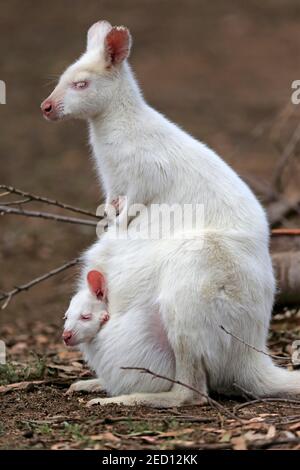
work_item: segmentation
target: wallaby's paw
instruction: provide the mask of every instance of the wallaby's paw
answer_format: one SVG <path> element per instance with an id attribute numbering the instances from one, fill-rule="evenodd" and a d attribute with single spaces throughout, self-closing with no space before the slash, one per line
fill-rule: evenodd
<path id="1" fill-rule="evenodd" d="M 132 406 L 136 405 L 138 401 L 134 396 L 135 395 L 128 395 L 124 396 L 107 398 L 96 398 L 91 400 L 87 402 L 86 407 L 90 407 L 94 405 L 99 405 L 103 406 L 111 404 L 115 404 L 128 406 Z"/>
<path id="2" fill-rule="evenodd" d="M 65 395 L 71 395 L 75 392 L 85 391 L 88 392 L 93 392 L 100 391 L 104 390 L 100 383 L 97 379 L 92 379 L 90 380 L 84 380 L 73 383 L 66 392 Z"/>
<path id="3" fill-rule="evenodd" d="M 198 398 L 190 402 L 185 402 L 179 399 L 181 397 L 173 396 L 168 392 L 167 396 L 165 393 L 159 394 L 139 394 L 125 395 L 117 397 L 107 398 L 96 398 L 91 400 L 87 402 L 86 406 L 90 407 L 94 405 L 99 405 L 103 406 L 111 404 L 116 404 L 126 406 L 145 405 L 154 408 L 168 408 L 179 407 L 185 405 L 191 404 L 199 406 L 203 406 L 207 404 L 208 401 L 206 397 Z"/>
<path id="4" fill-rule="evenodd" d="M 106 401 L 110 399 L 100 398 L 96 398 L 91 400 L 90 400 L 86 403 L 86 407 L 91 407 L 95 405 L 100 405 L 102 406 L 109 403 Z"/>

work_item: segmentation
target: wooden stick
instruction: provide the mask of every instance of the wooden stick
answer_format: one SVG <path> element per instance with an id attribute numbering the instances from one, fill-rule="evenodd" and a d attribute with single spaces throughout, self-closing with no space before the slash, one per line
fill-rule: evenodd
<path id="1" fill-rule="evenodd" d="M 248 347 L 254 350 L 259 353 L 263 354 L 273 359 L 278 359 L 288 361 L 290 361 L 290 358 L 283 356 L 278 356 L 270 354 L 251 345 L 247 343 L 243 340 L 227 330 L 224 326 L 220 325 L 219 326 L 224 332 L 232 337 L 247 347 Z"/>
<path id="2" fill-rule="evenodd" d="M 97 222 L 95 221 L 64 216 L 43 212 L 39 212 L 20 209 L 0 205 L 0 216 L 9 215 L 16 215 L 28 217 L 48 219 L 49 220 L 53 220 L 59 222 L 92 226 L 97 226 Z"/>
<path id="3" fill-rule="evenodd" d="M 271 234 L 273 237 L 282 236 L 300 236 L 300 229 L 296 228 L 279 228 L 277 229 L 273 229 L 271 233 Z"/>
<path id="4" fill-rule="evenodd" d="M 27 197 L 31 201 L 35 201 L 47 204 L 56 206 L 67 210 L 85 215 L 99 219 L 100 217 L 94 213 L 86 210 L 63 203 L 59 201 L 40 196 L 18 189 L 12 186 L 1 184 L 0 189 L 7 191 L 2 195 L 12 194 L 16 194 L 21 196 L 27 199 Z"/>
<path id="5" fill-rule="evenodd" d="M 13 297 L 21 292 L 26 291 L 38 284 L 53 276 L 54 276 L 79 263 L 80 258 L 76 258 L 59 267 L 52 270 L 36 278 L 25 284 L 16 287 L 12 290 L 8 292 L 4 293 L 0 295 L 0 301 L 6 299 L 5 303 L 2 305 L 1 309 L 5 309 L 8 305 Z"/>

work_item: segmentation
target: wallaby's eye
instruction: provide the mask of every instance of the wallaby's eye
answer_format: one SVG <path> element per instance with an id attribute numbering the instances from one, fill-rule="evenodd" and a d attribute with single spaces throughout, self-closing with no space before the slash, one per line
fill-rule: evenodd
<path id="1" fill-rule="evenodd" d="M 92 318 L 92 314 L 81 314 L 80 317 L 81 320 L 86 321 L 91 320 Z"/>
<path id="2" fill-rule="evenodd" d="M 87 80 L 83 80 L 81 81 L 73 82 L 72 85 L 73 88 L 77 90 L 82 90 L 88 87 L 89 83 Z"/>

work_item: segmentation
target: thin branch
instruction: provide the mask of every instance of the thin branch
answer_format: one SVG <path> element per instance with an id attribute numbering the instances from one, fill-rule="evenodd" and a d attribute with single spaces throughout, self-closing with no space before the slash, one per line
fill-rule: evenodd
<path id="1" fill-rule="evenodd" d="M 138 371 L 143 374 L 143 373 L 151 375 L 155 378 L 163 379 L 171 383 L 179 385 L 194 392 L 207 400 L 210 405 L 218 410 L 228 417 L 233 418 L 231 419 L 242 421 L 229 410 L 219 403 L 211 398 L 206 394 L 191 386 L 178 380 L 172 379 L 154 372 L 149 369 L 141 367 L 121 367 L 122 370 L 133 370 Z"/>
<path id="2" fill-rule="evenodd" d="M 281 398 L 269 398 L 265 397 L 267 398 L 261 398 L 252 400 L 235 406 L 234 408 L 234 412 L 236 412 L 246 407 L 257 404 L 258 403 L 273 403 L 271 402 L 278 403 L 295 404 L 300 405 L 300 400 L 295 399 Z"/>
<path id="3" fill-rule="evenodd" d="M 0 215 L 17 215 L 21 216 L 37 218 L 41 218 L 49 220 L 53 220 L 59 222 L 92 226 L 97 226 L 97 222 L 92 220 L 75 218 L 45 212 L 26 210 L 20 208 L 6 207 L 10 204 L 21 204 L 23 201 L 14 201 L 11 203 L 7 203 L 7 205 L 1 204 L 0 207 Z M 272 237 L 279 236 L 300 236 L 300 229 L 296 228 L 282 228 L 278 229 L 273 229 L 271 233 Z"/>
<path id="4" fill-rule="evenodd" d="M 0 189 L 6 190 L 6 193 L 1 195 L 15 194 L 19 195 L 27 199 L 27 197 L 31 201 L 35 201 L 47 204 L 52 205 L 74 212 L 89 216 L 97 219 L 101 218 L 94 213 L 86 210 L 63 203 L 59 201 L 40 196 L 27 192 L 21 190 L 11 186 L 1 184 Z"/>
<path id="5" fill-rule="evenodd" d="M 24 284 L 16 287 L 12 290 L 4 293 L 0 295 L 0 301 L 7 299 L 1 308 L 2 310 L 6 308 L 14 296 L 24 291 L 28 290 L 34 286 L 58 274 L 79 263 L 80 258 L 76 258 L 61 266 L 50 271 Z"/>
<path id="6" fill-rule="evenodd" d="M 220 325 L 219 326 L 224 332 L 232 337 L 247 347 L 257 352 L 265 355 L 273 359 L 278 359 L 288 361 L 291 359 L 285 356 L 281 356 L 273 355 L 268 353 L 249 344 L 237 336 L 227 330 L 224 326 Z"/>
<path id="7" fill-rule="evenodd" d="M 28 217 L 41 218 L 45 219 L 52 220 L 59 222 L 92 226 L 97 226 L 97 222 L 92 220 L 75 218 L 43 212 L 24 210 L 20 208 L 19 209 L 11 207 L 0 205 L 0 216 L 9 215 L 18 215 Z"/>
<path id="8" fill-rule="evenodd" d="M 273 237 L 282 236 L 300 236 L 300 229 L 296 228 L 279 228 L 277 229 L 273 229 L 271 234 L 272 234 Z"/>
<path id="9" fill-rule="evenodd" d="M 133 416 L 132 415 L 128 416 L 113 417 L 109 416 L 101 419 L 94 422 L 94 425 L 103 424 L 110 424 L 119 422 L 134 421 L 143 421 L 141 422 L 150 421 L 156 421 L 160 422 L 164 420 L 174 420 L 187 422 L 202 423 L 208 423 L 216 421 L 217 418 L 213 417 L 201 417 L 186 415 L 182 415 L 178 414 L 178 415 L 169 414 L 167 415 L 154 416 L 152 415 L 145 415 L 141 417 Z"/>
<path id="10" fill-rule="evenodd" d="M 26 198 L 28 199 L 16 200 L 6 202 L 2 202 L 1 205 L 4 206 L 20 205 L 28 203 L 32 201 L 30 198 Z"/>

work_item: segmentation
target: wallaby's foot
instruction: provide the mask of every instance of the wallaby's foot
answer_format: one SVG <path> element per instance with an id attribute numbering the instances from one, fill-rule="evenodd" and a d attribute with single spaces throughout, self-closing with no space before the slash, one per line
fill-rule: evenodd
<path id="1" fill-rule="evenodd" d="M 92 379 L 88 380 L 84 380 L 73 383 L 69 388 L 65 394 L 66 395 L 71 395 L 75 392 L 83 391 L 90 392 L 99 392 L 104 390 L 104 389 L 99 379 Z"/>
<path id="2" fill-rule="evenodd" d="M 196 405 L 201 406 L 206 405 L 208 401 L 206 397 L 196 397 L 192 400 L 186 400 L 183 394 L 174 393 L 172 392 L 152 393 L 140 393 L 129 395 L 122 395 L 117 397 L 107 398 L 96 398 L 88 401 L 86 405 L 88 407 L 95 405 L 99 405 L 103 406 L 111 404 L 116 404 L 120 405 L 129 406 L 143 405 L 155 408 L 171 408 L 186 405 Z"/>

